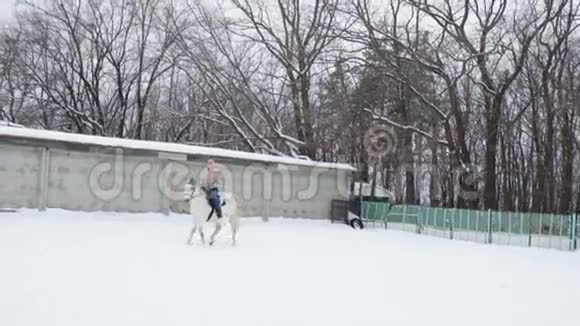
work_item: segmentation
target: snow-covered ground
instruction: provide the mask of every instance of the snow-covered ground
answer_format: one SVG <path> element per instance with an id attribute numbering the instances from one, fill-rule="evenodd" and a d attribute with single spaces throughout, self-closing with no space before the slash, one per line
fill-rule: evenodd
<path id="1" fill-rule="evenodd" d="M 189 229 L 189 217 L 177 215 L 86 213 L 51 210 L 47 212 L 26 211 L 0 214 L 0 325 L 115 326 L 182 325 L 267 326 L 290 325 L 366 326 L 371 325 L 454 326 L 577 325 L 580 321 L 580 254 L 554 250 L 487 245 L 422 236 L 400 231 L 373 229 L 358 231 L 325 221 L 273 219 L 266 223 L 258 219 L 243 219 L 237 248 L 229 246 L 228 232 L 223 233 L 215 247 L 189 246 L 184 245 Z"/>

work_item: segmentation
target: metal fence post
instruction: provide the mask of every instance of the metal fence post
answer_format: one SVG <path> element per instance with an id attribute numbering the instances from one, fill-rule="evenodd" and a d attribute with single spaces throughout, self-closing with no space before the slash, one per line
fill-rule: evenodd
<path id="1" fill-rule="evenodd" d="M 443 219 L 443 224 L 442 226 L 444 230 L 445 227 L 445 223 L 448 223 L 448 219 L 447 214 L 448 209 L 446 209 L 444 210 Z"/>
<path id="2" fill-rule="evenodd" d="M 577 226 L 578 222 L 576 213 L 573 213 L 570 220 L 571 221 L 570 230 L 570 250 L 573 251 L 577 249 Z"/>
<path id="3" fill-rule="evenodd" d="M 512 233 L 512 214 L 509 210 L 508 212 L 508 245 L 511 245 Z"/>
<path id="4" fill-rule="evenodd" d="M 449 224 L 450 235 L 450 239 L 453 240 L 453 222 L 454 218 L 456 215 L 457 209 L 452 210 L 454 211 L 453 218 L 447 218 L 447 220 Z"/>
<path id="5" fill-rule="evenodd" d="M 361 220 L 364 220 L 363 203 L 362 183 L 362 180 L 359 184 L 359 198 L 360 212 L 360 216 Z"/>
<path id="6" fill-rule="evenodd" d="M 528 247 L 531 247 L 532 245 L 532 229 L 533 225 L 532 222 L 533 214 L 530 213 L 529 215 L 528 226 L 528 235 L 529 233 L 528 240 Z"/>
<path id="7" fill-rule="evenodd" d="M 550 215 L 550 221 L 549 232 L 548 245 L 551 249 L 552 243 L 552 235 L 553 231 L 554 215 L 552 212 Z"/>
<path id="8" fill-rule="evenodd" d="M 523 225 L 523 213 L 521 212 L 519 212 L 520 222 L 520 230 L 519 235 L 523 237 L 524 232 L 522 231 L 524 230 L 523 227 L 524 223 Z"/>
<path id="9" fill-rule="evenodd" d="M 577 250 L 577 244 L 578 232 L 578 217 L 576 213 L 574 215 L 574 247 L 573 245 L 574 250 Z"/>
<path id="10" fill-rule="evenodd" d="M 421 228 L 422 226 L 421 219 L 423 215 L 423 209 L 422 206 L 419 210 L 419 214 L 417 215 L 416 222 L 416 232 L 417 234 L 421 234 Z M 428 208 L 425 209 L 428 211 Z"/>
<path id="11" fill-rule="evenodd" d="M 491 209 L 488 209 L 488 243 L 491 244 L 493 239 L 492 238 L 492 213 Z"/>
<path id="12" fill-rule="evenodd" d="M 536 247 L 541 247 L 541 246 L 543 243 L 544 226 L 543 225 L 543 215 L 545 214 L 539 214 L 540 217 L 539 221 L 538 234 L 537 243 Z"/>
<path id="13" fill-rule="evenodd" d="M 383 218 L 384 228 L 387 229 L 388 227 L 388 215 L 389 215 L 392 208 L 390 201 L 386 210 L 385 214 Z"/>

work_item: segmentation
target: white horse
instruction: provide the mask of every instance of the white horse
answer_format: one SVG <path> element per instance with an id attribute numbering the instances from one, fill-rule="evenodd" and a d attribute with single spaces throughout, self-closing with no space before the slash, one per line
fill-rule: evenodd
<path id="1" fill-rule="evenodd" d="M 205 244 L 205 236 L 203 230 L 204 225 L 209 222 L 207 219 L 212 209 L 208 203 L 205 192 L 196 186 L 196 181 L 193 177 L 185 186 L 184 193 L 185 200 L 189 201 L 189 211 L 193 218 L 193 226 L 188 239 L 188 244 L 191 245 L 195 233 L 199 231 L 202 243 Z M 217 218 L 217 212 L 214 212 L 211 220 L 215 222 L 215 228 L 210 238 L 210 246 L 214 244 L 215 238 L 225 224 L 229 223 L 231 228 L 232 238 L 232 244 L 235 245 L 237 232 L 240 224 L 240 217 L 238 212 L 236 200 L 232 194 L 226 193 L 220 193 L 220 198 L 222 201 L 222 218 Z"/>

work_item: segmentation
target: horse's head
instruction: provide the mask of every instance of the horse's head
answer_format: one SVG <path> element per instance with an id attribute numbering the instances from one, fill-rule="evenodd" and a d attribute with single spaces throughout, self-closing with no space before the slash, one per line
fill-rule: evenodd
<path id="1" fill-rule="evenodd" d="M 190 200 L 196 197 L 200 196 L 201 192 L 196 179 L 192 177 L 188 181 L 185 185 L 184 188 L 184 194 L 185 200 Z"/>

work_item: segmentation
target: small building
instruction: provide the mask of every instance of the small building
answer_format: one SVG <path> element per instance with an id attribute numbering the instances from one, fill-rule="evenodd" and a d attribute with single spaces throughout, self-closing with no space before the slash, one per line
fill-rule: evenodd
<path id="1" fill-rule="evenodd" d="M 317 162 L 293 158 L 182 144 L 115 138 L 4 126 L 0 126 L 0 208 L 56 208 L 87 211 L 146 212 L 184 212 L 187 206 L 183 199 L 183 186 L 189 178 L 199 176 L 209 157 L 226 167 L 226 191 L 235 194 L 243 216 L 329 218 L 332 199 L 348 199 L 352 172 L 356 170 L 351 165 Z"/>

